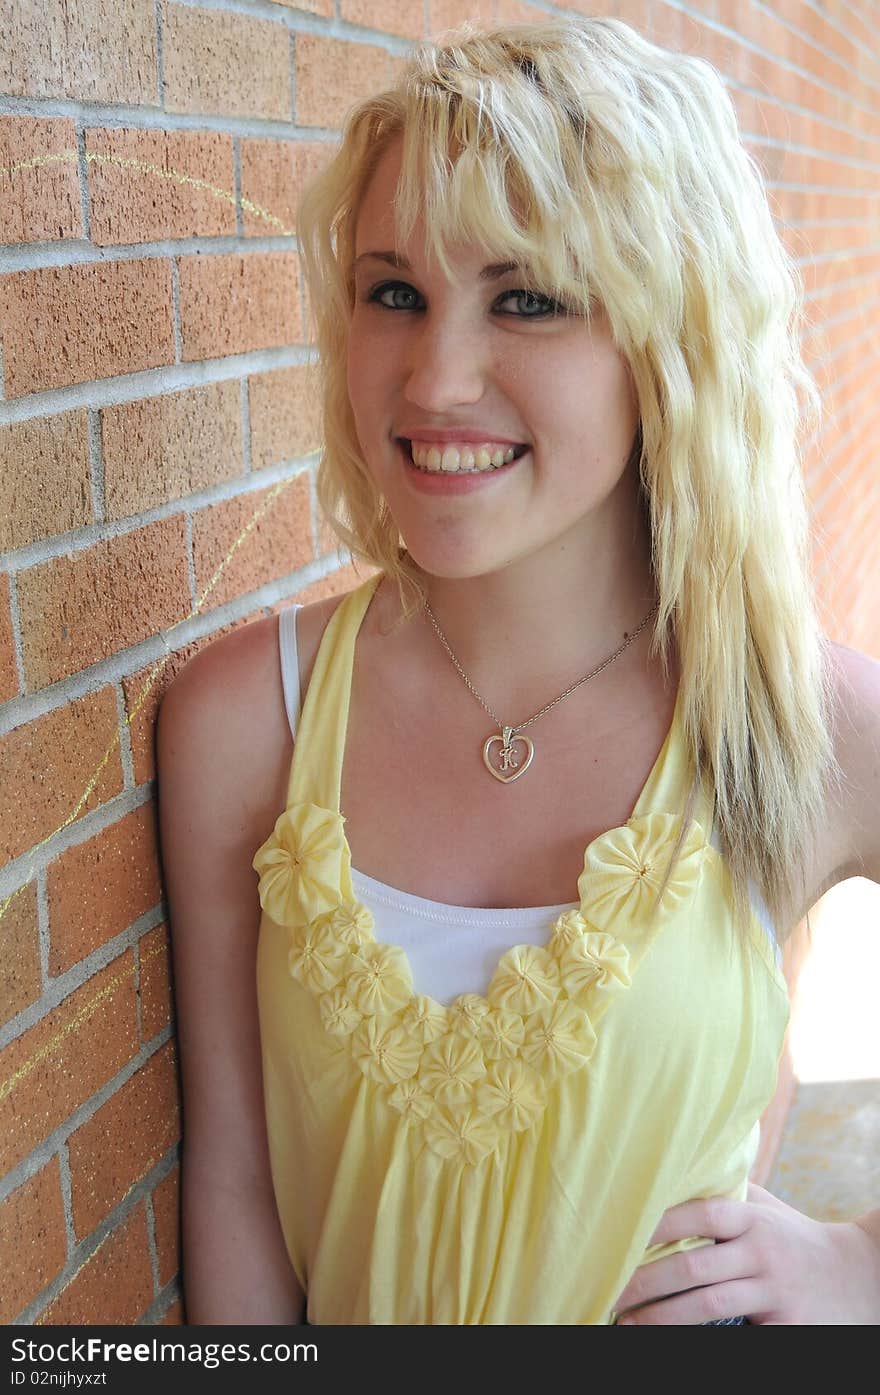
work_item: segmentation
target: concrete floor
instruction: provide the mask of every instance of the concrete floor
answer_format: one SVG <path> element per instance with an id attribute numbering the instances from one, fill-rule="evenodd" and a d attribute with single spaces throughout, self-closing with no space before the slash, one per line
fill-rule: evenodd
<path id="1" fill-rule="evenodd" d="M 858 877 L 833 888 L 810 914 L 814 943 L 801 973 L 792 1010 L 791 1049 L 798 1086 L 786 1124 L 780 1149 L 765 1187 L 777 1197 L 818 1220 L 846 1220 L 880 1207 L 880 885 Z"/>

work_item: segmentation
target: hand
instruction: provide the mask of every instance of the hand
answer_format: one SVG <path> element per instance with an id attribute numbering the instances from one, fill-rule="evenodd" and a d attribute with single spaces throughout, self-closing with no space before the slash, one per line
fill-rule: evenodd
<path id="1" fill-rule="evenodd" d="M 855 1222 L 819 1222 L 790 1207 L 759 1186 L 749 1183 L 746 1202 L 719 1196 L 686 1202 L 666 1210 L 649 1243 L 658 1245 L 696 1235 L 714 1238 L 716 1243 L 668 1255 L 639 1266 L 612 1307 L 624 1321 L 654 1325 L 694 1325 L 745 1314 L 754 1325 L 875 1324 L 880 1322 L 880 1246 L 875 1238 Z"/>

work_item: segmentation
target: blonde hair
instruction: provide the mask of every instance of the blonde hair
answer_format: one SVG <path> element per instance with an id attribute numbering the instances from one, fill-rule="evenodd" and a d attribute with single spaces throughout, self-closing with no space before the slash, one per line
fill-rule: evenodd
<path id="1" fill-rule="evenodd" d="M 619 19 L 570 17 L 545 23 L 478 29 L 470 23 L 413 49 L 395 87 L 355 105 L 346 116 L 339 151 L 301 197 L 297 226 L 322 373 L 324 443 L 316 489 L 324 517 L 347 549 L 396 579 L 407 616 L 406 588 L 416 609 L 424 598 L 388 507 L 374 485 L 358 443 L 346 383 L 347 337 L 354 299 L 355 222 L 363 192 L 390 140 L 403 134 L 402 164 L 395 205 L 395 233 L 403 245 L 423 213 L 431 256 L 449 273 L 445 247 L 469 242 L 533 268 L 542 291 L 584 310 L 599 301 L 636 382 L 640 421 L 634 456 L 651 531 L 652 563 L 660 603 L 650 645 L 667 675 L 671 635 L 679 651 L 681 722 L 697 774 L 663 886 L 680 851 L 700 781 L 707 779 L 732 884 L 736 923 L 744 933 L 750 919 L 749 878 L 760 888 L 780 939 L 785 939 L 784 910 L 806 902 L 805 871 L 831 783 L 841 779 L 832 743 L 833 660 L 819 624 L 809 573 L 807 504 L 797 438 L 799 424 L 819 425 L 822 399 L 799 354 L 803 283 L 775 231 L 759 169 L 741 142 L 734 109 L 716 70 L 705 60 L 658 47 Z"/>

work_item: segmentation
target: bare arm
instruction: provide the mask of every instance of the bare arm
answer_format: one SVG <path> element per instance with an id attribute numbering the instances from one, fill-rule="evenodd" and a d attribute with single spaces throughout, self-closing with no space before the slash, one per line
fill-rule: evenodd
<path id="1" fill-rule="evenodd" d="M 158 725 L 159 817 L 164 878 L 170 906 L 175 992 L 183 1092 L 182 1237 L 186 1313 L 189 1324 L 287 1324 L 303 1322 L 305 1298 L 287 1255 L 274 1200 L 266 1135 L 257 1011 L 255 961 L 260 909 L 251 859 L 283 807 L 291 745 L 289 733 L 266 697 L 278 689 L 273 622 L 259 621 L 225 637 L 195 657 L 172 684 L 163 701 Z"/>

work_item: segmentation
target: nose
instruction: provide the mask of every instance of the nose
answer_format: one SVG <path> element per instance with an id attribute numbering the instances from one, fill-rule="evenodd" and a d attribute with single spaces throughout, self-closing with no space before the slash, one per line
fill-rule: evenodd
<path id="1" fill-rule="evenodd" d="M 452 317 L 435 318 L 433 324 L 426 315 L 414 333 L 408 347 L 405 396 L 410 403 L 428 412 L 441 413 L 455 407 L 479 402 L 484 394 L 487 375 L 491 372 L 486 345 L 477 333 L 470 331 Z"/>

